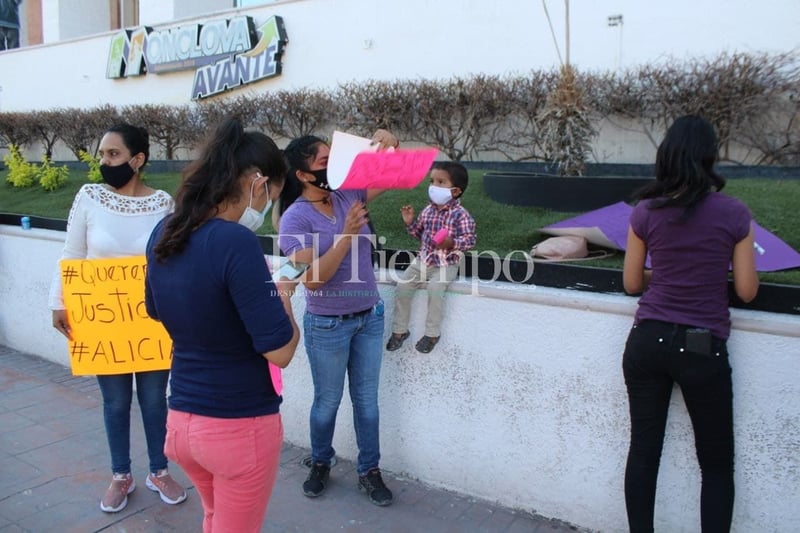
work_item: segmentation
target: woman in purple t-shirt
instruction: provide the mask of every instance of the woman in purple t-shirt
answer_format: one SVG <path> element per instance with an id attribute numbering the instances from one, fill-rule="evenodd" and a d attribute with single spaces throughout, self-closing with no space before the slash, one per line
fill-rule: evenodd
<path id="1" fill-rule="evenodd" d="M 717 157 L 717 138 L 712 125 L 698 116 L 685 116 L 675 120 L 658 149 L 656 161 L 656 180 L 638 193 L 641 200 L 631 214 L 623 274 L 624 288 L 630 295 L 643 292 L 623 356 L 623 370 L 629 398 L 631 421 L 631 438 L 625 476 L 625 495 L 630 531 L 652 533 L 657 477 L 670 398 L 674 382 L 681 388 L 694 429 L 698 460 L 702 471 L 701 531 L 729 531 L 734 500 L 732 386 L 726 343 L 730 330 L 728 302 L 728 272 L 732 264 L 735 294 L 746 303 L 755 297 L 758 287 L 753 248 L 754 242 L 750 211 L 740 201 L 720 193 L 726 181 L 712 169 Z M 650 255 L 652 270 L 645 270 L 646 255 Z"/>
<path id="2" fill-rule="evenodd" d="M 304 341 L 314 384 L 314 398 L 310 413 L 310 436 L 312 453 L 309 474 L 303 485 L 304 495 L 317 498 L 325 490 L 335 452 L 332 445 L 336 417 L 343 393 L 345 374 L 348 378 L 358 450 L 357 469 L 360 490 L 365 490 L 372 503 L 382 506 L 392 504 L 392 493 L 383 482 L 380 470 L 378 387 L 383 348 L 384 316 L 372 263 L 372 235 L 369 229 L 366 203 L 382 192 L 378 190 L 331 190 L 326 177 L 330 147 L 318 137 L 304 136 L 290 142 L 284 152 L 290 168 L 278 206 L 279 247 L 293 262 L 311 264 L 302 279 L 306 289 L 306 312 L 304 316 Z M 372 140 L 383 148 L 396 147 L 399 142 L 388 132 L 378 129 Z"/>

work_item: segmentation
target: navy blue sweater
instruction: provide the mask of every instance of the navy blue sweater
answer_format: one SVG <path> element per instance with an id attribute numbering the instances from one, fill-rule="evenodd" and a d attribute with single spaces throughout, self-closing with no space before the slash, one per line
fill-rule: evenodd
<path id="1" fill-rule="evenodd" d="M 217 418 L 241 418 L 277 413 L 282 398 L 275 393 L 270 377 L 267 361 L 262 354 L 284 346 L 293 336 L 293 328 L 280 300 L 255 233 L 238 224 L 213 218 L 193 232 L 184 251 L 159 264 L 152 250 L 162 235 L 166 217 L 154 229 L 147 246 L 148 268 L 145 287 L 146 309 L 151 317 L 162 322 L 173 341 L 169 405 L 171 409 Z"/>

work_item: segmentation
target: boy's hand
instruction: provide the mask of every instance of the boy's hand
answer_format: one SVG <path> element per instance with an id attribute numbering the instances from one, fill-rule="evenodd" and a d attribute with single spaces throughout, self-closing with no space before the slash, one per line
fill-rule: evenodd
<path id="1" fill-rule="evenodd" d="M 406 205 L 401 207 L 401 214 L 404 222 L 407 227 L 414 221 L 415 214 L 414 209 L 411 205 Z"/>

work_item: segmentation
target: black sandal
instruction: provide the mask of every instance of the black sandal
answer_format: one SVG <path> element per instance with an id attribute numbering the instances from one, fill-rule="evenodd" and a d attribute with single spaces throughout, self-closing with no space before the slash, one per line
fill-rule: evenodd
<path id="1" fill-rule="evenodd" d="M 406 332 L 401 334 L 393 333 L 387 343 L 386 348 L 387 351 L 394 351 L 400 348 L 406 339 L 410 336 L 410 332 Z"/>
<path id="2" fill-rule="evenodd" d="M 424 336 L 416 343 L 416 350 L 422 353 L 429 353 L 436 345 L 441 337 L 434 337 Z"/>

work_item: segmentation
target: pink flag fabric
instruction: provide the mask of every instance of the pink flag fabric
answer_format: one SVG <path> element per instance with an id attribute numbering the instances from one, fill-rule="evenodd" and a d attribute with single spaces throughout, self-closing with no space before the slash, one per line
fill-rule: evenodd
<path id="1" fill-rule="evenodd" d="M 437 149 L 429 148 L 402 150 L 390 148 L 382 151 L 368 139 L 338 131 L 334 131 L 328 163 L 328 180 L 332 189 L 408 189 L 416 187 L 426 175 L 438 153 Z"/>

